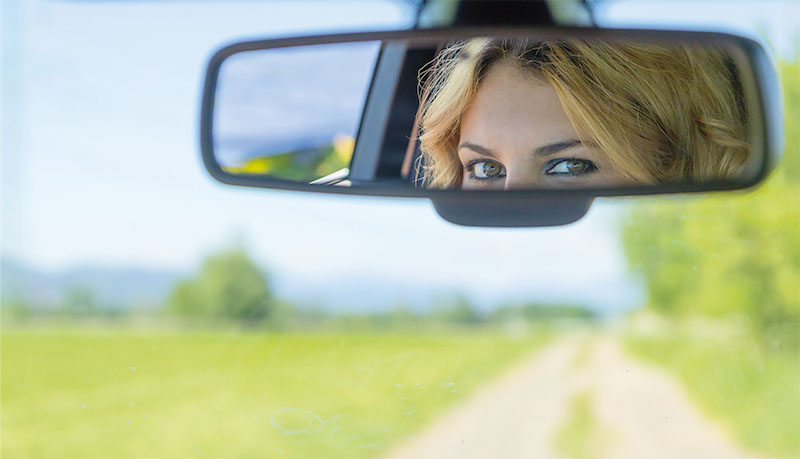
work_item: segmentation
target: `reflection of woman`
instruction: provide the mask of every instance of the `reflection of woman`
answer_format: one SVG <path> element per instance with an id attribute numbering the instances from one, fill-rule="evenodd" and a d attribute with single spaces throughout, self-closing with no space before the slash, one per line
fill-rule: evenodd
<path id="1" fill-rule="evenodd" d="M 435 188 L 520 188 L 585 187 L 663 183 L 689 180 L 697 182 L 741 176 L 748 158 L 747 125 L 736 72 L 719 51 L 687 47 L 569 41 L 562 42 L 548 41 L 472 39 L 446 47 L 432 64 L 420 111 L 420 138 L 422 159 L 417 171 L 423 186 Z"/>

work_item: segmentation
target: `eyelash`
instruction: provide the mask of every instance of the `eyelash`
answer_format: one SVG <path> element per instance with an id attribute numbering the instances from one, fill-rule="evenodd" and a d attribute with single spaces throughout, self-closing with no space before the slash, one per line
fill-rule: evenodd
<path id="1" fill-rule="evenodd" d="M 559 158 L 550 161 L 545 165 L 543 174 L 551 176 L 574 177 L 589 174 L 597 171 L 597 167 L 593 161 L 577 158 Z M 579 173 L 549 173 L 549 171 L 559 164 L 568 161 L 579 161 L 587 165 L 587 169 Z"/>

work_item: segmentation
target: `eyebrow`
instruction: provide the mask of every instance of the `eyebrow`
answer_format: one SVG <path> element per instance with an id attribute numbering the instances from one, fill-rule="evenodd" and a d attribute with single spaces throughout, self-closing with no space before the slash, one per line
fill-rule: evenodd
<path id="1" fill-rule="evenodd" d="M 465 148 L 472 150 L 477 153 L 487 156 L 498 158 L 494 151 L 480 145 L 469 142 L 465 142 L 459 145 L 458 149 Z"/>
<path id="2" fill-rule="evenodd" d="M 569 139 L 555 142 L 539 147 L 532 151 L 535 156 L 549 156 L 574 147 L 581 146 L 582 142 L 577 139 Z M 472 150 L 477 153 L 487 156 L 498 158 L 497 154 L 492 150 L 477 144 L 469 142 L 465 142 L 459 145 L 458 149 L 465 148 Z"/>
<path id="3" fill-rule="evenodd" d="M 533 151 L 534 155 L 539 156 L 547 156 L 552 155 L 571 148 L 582 145 L 581 141 L 577 139 L 570 139 L 568 140 L 564 140 L 548 144 L 537 148 Z"/>

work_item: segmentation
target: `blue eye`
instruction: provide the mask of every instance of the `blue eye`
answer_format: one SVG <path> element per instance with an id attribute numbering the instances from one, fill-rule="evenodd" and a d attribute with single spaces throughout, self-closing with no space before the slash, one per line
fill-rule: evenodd
<path id="1" fill-rule="evenodd" d="M 549 162 L 546 167 L 545 174 L 548 175 L 573 176 L 582 175 L 596 171 L 597 167 L 592 161 L 579 159 L 557 159 Z"/>
<path id="2" fill-rule="evenodd" d="M 475 160 L 471 161 L 467 164 L 466 169 L 470 174 L 469 178 L 476 180 L 490 180 L 502 178 L 506 176 L 506 171 L 503 165 L 495 161 L 482 159 L 480 160 Z"/>

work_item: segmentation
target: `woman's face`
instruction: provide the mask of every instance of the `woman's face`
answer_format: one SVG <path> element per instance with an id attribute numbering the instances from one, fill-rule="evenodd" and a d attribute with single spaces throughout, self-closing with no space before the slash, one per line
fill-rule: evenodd
<path id="1" fill-rule="evenodd" d="M 548 83 L 524 74 L 522 70 L 512 64 L 500 61 L 488 70 L 461 121 L 458 155 L 463 168 L 462 189 L 569 188 L 621 185 L 627 181 L 609 163 L 605 156 L 590 145 L 582 144 L 562 107 L 554 88 Z"/>

